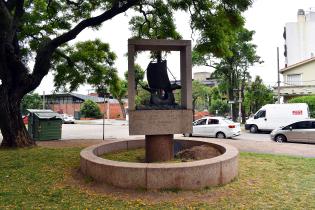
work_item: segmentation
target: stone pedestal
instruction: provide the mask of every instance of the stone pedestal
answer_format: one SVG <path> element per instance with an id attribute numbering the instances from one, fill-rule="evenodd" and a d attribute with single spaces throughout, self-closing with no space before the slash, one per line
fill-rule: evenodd
<path id="1" fill-rule="evenodd" d="M 147 135 L 145 136 L 146 162 L 150 163 L 153 162 L 160 162 L 172 160 L 174 156 L 173 147 L 173 134 L 168 134 L 170 135 Z"/>

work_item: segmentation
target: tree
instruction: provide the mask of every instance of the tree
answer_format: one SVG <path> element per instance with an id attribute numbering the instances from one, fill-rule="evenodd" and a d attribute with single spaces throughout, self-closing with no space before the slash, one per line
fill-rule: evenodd
<path id="1" fill-rule="evenodd" d="M 40 94 L 34 93 L 30 93 L 26 95 L 25 95 L 22 100 L 21 105 L 21 112 L 23 115 L 27 114 L 27 109 L 39 109 L 43 107 L 43 103 L 42 98 L 38 95 Z"/>
<path id="2" fill-rule="evenodd" d="M 134 68 L 135 74 L 135 85 L 136 91 L 138 90 L 139 86 L 143 86 L 144 85 L 143 82 L 144 77 L 145 73 L 146 72 L 142 69 L 140 65 L 136 64 L 135 64 Z M 127 70 L 124 74 L 126 81 L 128 81 L 128 72 Z"/>
<path id="3" fill-rule="evenodd" d="M 72 91 L 77 89 L 79 85 L 87 83 L 93 86 L 99 86 L 110 83 L 117 75 L 117 71 L 113 66 L 117 56 L 114 52 L 110 51 L 110 47 L 109 44 L 103 42 L 98 39 L 92 41 L 78 42 L 73 46 L 61 47 L 54 56 L 53 64 L 52 69 L 55 73 L 54 82 L 57 89 L 61 88 L 67 91 L 67 90 Z"/>
<path id="4" fill-rule="evenodd" d="M 178 0 L 154 0 L 110 0 L 100 1 L 62 0 L 58 1 L 46 0 L 0 0 L 0 118 L 0 126 L 3 137 L 1 147 L 20 147 L 34 145 L 35 143 L 30 137 L 20 115 L 20 106 L 22 98 L 28 93 L 38 87 L 43 78 L 51 70 L 57 75 L 62 71 L 68 70 L 68 74 L 59 74 L 67 77 L 66 81 L 70 83 L 70 88 L 89 80 L 82 79 L 82 75 L 89 77 L 90 68 L 81 68 L 85 71 L 79 71 L 74 68 L 55 68 L 61 59 L 65 59 L 71 65 L 72 46 L 67 43 L 75 39 L 83 30 L 89 27 L 96 29 L 104 22 L 132 8 L 141 13 L 146 21 L 141 24 L 146 25 L 149 13 L 154 13 L 153 18 L 159 18 L 162 27 L 164 23 L 172 24 L 174 11 L 178 10 L 189 11 L 191 16 L 191 27 L 201 35 L 196 42 L 203 44 L 200 49 L 210 48 L 216 55 L 229 44 L 232 31 L 243 24 L 241 13 L 251 5 L 251 0 L 220 1 L 216 0 L 198 0 L 194 1 Z M 29 60 L 34 60 L 34 66 L 30 70 L 27 64 Z M 157 33 L 148 26 L 149 33 Z M 169 28 L 165 27 L 165 32 L 169 34 Z M 61 78 L 54 81 L 63 81 Z M 72 64 L 77 68 L 81 66 Z"/>
<path id="5" fill-rule="evenodd" d="M 273 90 L 269 88 L 264 85 L 262 79 L 258 76 L 256 76 L 255 81 L 250 84 L 246 88 L 244 100 L 245 113 L 247 116 L 254 113 L 259 110 L 262 106 L 266 104 L 270 104 L 274 103 Z"/>
<path id="6" fill-rule="evenodd" d="M 211 94 L 211 88 L 210 88 L 207 86 L 198 81 L 193 81 L 192 84 L 192 94 L 193 112 L 193 118 L 196 110 L 201 110 L 208 109 L 210 96 Z M 196 119 L 192 119 L 194 120 Z"/>
<path id="7" fill-rule="evenodd" d="M 307 96 L 302 96 L 293 98 L 289 100 L 288 99 L 288 103 L 307 103 L 309 107 L 310 113 L 310 115 L 313 119 L 315 116 L 315 97 L 314 95 L 311 95 Z"/>
<path id="8" fill-rule="evenodd" d="M 244 98 L 244 90 L 246 81 L 250 78 L 248 68 L 256 63 L 261 63 L 260 57 L 256 55 L 256 45 L 251 43 L 254 32 L 241 27 L 236 30 L 232 37 L 233 42 L 229 44 L 228 49 L 228 53 L 220 54 L 222 56 L 218 58 L 219 62 L 211 64 L 211 57 L 212 53 L 206 50 L 200 51 L 197 47 L 194 57 L 194 62 L 199 65 L 201 64 L 213 67 L 216 69 L 212 76 L 216 78 L 221 82 L 220 86 L 224 88 L 229 100 L 229 101 L 233 101 L 240 100 L 238 92 L 239 90 L 241 94 L 241 98 Z M 237 106 L 234 106 L 232 119 L 236 121 Z M 244 110 L 242 107 L 243 112 L 244 114 Z M 245 116 L 243 113 L 244 118 L 245 120 Z"/>
<path id="9" fill-rule="evenodd" d="M 101 117 L 101 113 L 99 107 L 96 102 L 95 102 L 91 100 L 86 100 L 82 105 L 81 110 L 80 108 L 80 112 L 85 116 L 83 117 L 92 118 L 97 118 Z"/>
<path id="10" fill-rule="evenodd" d="M 124 101 L 122 100 L 126 97 L 127 91 L 127 82 L 124 80 L 120 80 L 122 79 L 117 78 L 117 81 L 110 86 L 110 92 L 113 97 L 118 100 L 123 116 L 123 118 L 126 118 L 126 114 L 124 106 Z"/>
<path id="11" fill-rule="evenodd" d="M 215 114 L 220 115 L 218 116 L 223 116 L 227 113 L 229 112 L 229 106 L 227 102 L 220 99 L 216 99 L 216 100 L 211 101 L 211 104 L 209 108 L 209 112 Z"/>

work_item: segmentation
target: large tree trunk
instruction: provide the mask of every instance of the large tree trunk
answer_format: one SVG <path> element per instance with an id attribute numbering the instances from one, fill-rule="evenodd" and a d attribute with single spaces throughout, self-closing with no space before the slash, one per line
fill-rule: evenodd
<path id="1" fill-rule="evenodd" d="M 196 99 L 193 99 L 192 104 L 193 108 L 192 106 L 193 116 L 193 121 L 197 120 L 195 118 L 195 109 L 196 103 Z"/>
<path id="2" fill-rule="evenodd" d="M 242 123 L 245 123 L 246 121 L 246 116 L 244 103 L 245 95 L 245 84 L 246 80 L 244 79 L 246 79 L 244 75 L 243 77 L 241 87 L 241 92 L 242 104 L 241 109 Z"/>
<path id="3" fill-rule="evenodd" d="M 231 117 L 233 121 L 237 121 L 238 106 L 237 103 L 236 99 L 234 97 L 234 92 L 233 87 L 230 86 L 228 89 L 228 97 L 229 101 L 234 101 L 234 103 L 232 105 L 232 113 L 229 113 L 233 115 Z"/>
<path id="4" fill-rule="evenodd" d="M 122 112 L 123 118 L 126 119 L 126 113 L 123 101 L 120 101 L 119 99 L 119 104 Z"/>
<path id="5" fill-rule="evenodd" d="M 31 138 L 28 133 L 22 119 L 20 111 L 20 105 L 21 99 L 17 99 L 10 97 L 7 91 L 3 88 L 0 93 L 0 102 L 1 100 L 0 107 L 0 128 L 2 133 L 3 139 L 0 147 L 25 147 L 35 145 L 35 142 Z"/>

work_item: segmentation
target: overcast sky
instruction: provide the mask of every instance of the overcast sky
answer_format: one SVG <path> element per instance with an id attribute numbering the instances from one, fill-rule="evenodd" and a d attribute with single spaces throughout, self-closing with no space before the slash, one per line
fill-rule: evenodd
<path id="1" fill-rule="evenodd" d="M 258 75 L 262 77 L 265 84 L 272 86 L 276 85 L 277 75 L 276 47 L 280 47 L 280 68 L 284 68 L 284 61 L 283 50 L 284 40 L 282 36 L 285 23 L 290 22 L 296 22 L 298 9 L 303 9 L 306 11 L 315 10 L 315 2 L 311 0 L 254 0 L 254 4 L 244 14 L 246 21 L 246 28 L 257 32 L 254 36 L 253 43 L 257 45 L 257 53 L 265 63 L 251 67 L 250 70 L 252 77 Z M 111 20 L 104 23 L 99 31 L 95 31 L 88 29 L 82 32 L 75 41 L 80 41 L 98 38 L 105 42 L 109 43 L 112 51 L 116 53 L 118 58 L 115 65 L 118 70 L 120 76 L 123 77 L 123 73 L 127 70 L 127 59 L 125 55 L 127 51 L 127 41 L 131 34 L 129 30 L 128 22 L 133 13 L 129 12 L 115 17 Z M 183 13 L 177 13 L 175 17 L 178 30 L 185 39 L 191 39 L 191 33 L 189 25 L 189 16 Z M 179 79 L 179 53 L 173 53 L 167 57 L 168 62 L 168 66 L 177 79 Z M 52 85 L 53 78 L 51 74 L 44 78 L 41 84 L 35 91 L 42 94 L 44 90 L 46 94 L 51 93 L 54 89 Z M 135 60 L 145 69 L 149 61 L 148 54 L 143 53 Z M 91 91 L 91 87 L 86 85 L 79 88 L 76 92 L 86 94 Z M 193 72 L 200 71 L 210 71 L 212 70 L 204 67 L 193 67 Z"/>

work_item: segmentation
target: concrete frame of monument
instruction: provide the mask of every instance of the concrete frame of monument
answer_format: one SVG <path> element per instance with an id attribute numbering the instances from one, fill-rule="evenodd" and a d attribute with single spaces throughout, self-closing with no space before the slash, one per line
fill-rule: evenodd
<path id="1" fill-rule="evenodd" d="M 171 160 L 174 156 L 173 147 L 173 138 L 174 134 L 191 133 L 192 131 L 192 72 L 191 49 L 191 40 L 158 40 L 136 39 L 128 39 L 128 97 L 129 119 L 129 135 L 145 135 L 146 162 L 158 162 Z M 136 110 L 135 97 L 136 96 L 134 62 L 136 51 L 155 51 L 159 52 L 164 51 L 180 51 L 180 71 L 181 93 L 181 109 L 145 110 Z"/>

